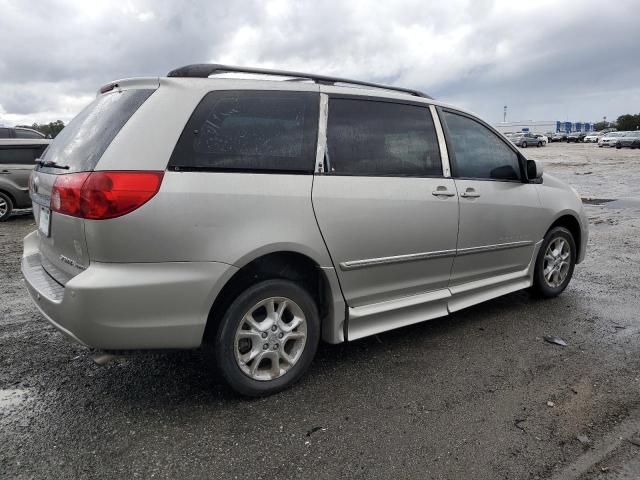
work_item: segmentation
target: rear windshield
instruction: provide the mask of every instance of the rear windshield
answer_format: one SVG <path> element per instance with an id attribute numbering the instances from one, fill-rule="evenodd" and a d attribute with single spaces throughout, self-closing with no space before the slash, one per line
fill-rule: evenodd
<path id="1" fill-rule="evenodd" d="M 100 95 L 74 118 L 57 136 L 46 151 L 42 160 L 54 162 L 59 165 L 69 166 L 67 170 L 52 170 L 52 173 L 66 173 L 78 171 L 90 171 L 94 169 L 101 156 L 123 126 L 133 114 L 155 90 L 149 89 L 128 90 Z"/>
<path id="2" fill-rule="evenodd" d="M 207 94 L 195 110 L 182 133 L 168 165 L 176 169 L 228 170 L 237 171 L 263 171 L 301 173 L 312 173 L 314 168 L 317 133 L 319 94 L 310 92 L 266 91 L 218 91 Z"/>

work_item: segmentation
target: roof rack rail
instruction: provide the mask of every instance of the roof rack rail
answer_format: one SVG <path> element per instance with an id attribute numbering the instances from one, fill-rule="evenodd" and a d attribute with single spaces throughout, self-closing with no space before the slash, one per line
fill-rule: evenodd
<path id="1" fill-rule="evenodd" d="M 349 84 L 402 92 L 415 96 L 424 98 L 433 99 L 428 94 L 415 90 L 363 81 L 313 74 L 281 70 L 245 67 L 233 66 L 217 64 L 191 64 L 170 71 L 167 75 L 169 77 L 189 77 L 206 78 L 213 74 L 220 73 L 241 73 L 258 74 L 275 76 L 294 77 L 296 80 L 305 79 L 311 80 L 318 84 L 333 85 L 337 83 Z"/>

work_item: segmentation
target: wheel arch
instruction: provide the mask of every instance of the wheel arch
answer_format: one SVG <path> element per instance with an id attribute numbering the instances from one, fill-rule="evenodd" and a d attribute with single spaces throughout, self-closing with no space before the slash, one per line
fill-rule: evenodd
<path id="1" fill-rule="evenodd" d="M 576 258 L 578 258 L 581 251 L 582 245 L 582 232 L 580 222 L 576 216 L 570 213 L 564 213 L 559 215 L 549 227 L 545 233 L 549 232 L 553 228 L 560 226 L 566 228 L 572 235 L 576 244 Z"/>
<path id="2" fill-rule="evenodd" d="M 321 322 L 321 334 L 323 339 L 332 343 L 338 343 L 343 340 L 342 331 L 336 331 L 336 325 L 341 325 L 344 320 L 344 301 L 337 285 L 337 278 L 333 267 L 323 267 L 315 258 L 298 250 L 288 249 L 274 249 L 268 250 L 263 249 L 245 257 L 237 265 L 242 265 L 226 282 L 216 297 L 209 312 L 202 341 L 213 340 L 223 315 L 229 306 L 238 295 L 252 285 L 261 281 L 271 279 L 283 279 L 292 281 L 299 284 L 309 292 L 318 306 Z"/>

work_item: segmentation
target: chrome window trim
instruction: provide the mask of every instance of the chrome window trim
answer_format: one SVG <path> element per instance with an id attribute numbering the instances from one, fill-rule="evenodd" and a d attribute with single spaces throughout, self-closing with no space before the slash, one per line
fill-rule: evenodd
<path id="1" fill-rule="evenodd" d="M 443 176 L 446 178 L 451 178 L 451 171 L 448 151 L 447 148 L 446 141 L 440 118 L 437 110 L 434 105 L 429 105 L 429 110 L 430 110 L 435 128 L 441 156 L 441 160 L 443 172 Z"/>
<path id="2" fill-rule="evenodd" d="M 437 258 L 443 258 L 458 255 L 465 255 L 489 252 L 522 247 L 533 245 L 534 241 L 519 241 L 459 249 L 455 249 L 435 251 L 376 258 L 346 261 L 339 264 L 341 270 L 346 271 L 375 266 L 409 262 Z"/>
<path id="3" fill-rule="evenodd" d="M 329 96 L 325 93 L 320 93 L 319 119 L 315 169 L 315 173 L 323 173 L 327 170 L 324 164 L 327 142 L 327 133 L 328 111 Z"/>

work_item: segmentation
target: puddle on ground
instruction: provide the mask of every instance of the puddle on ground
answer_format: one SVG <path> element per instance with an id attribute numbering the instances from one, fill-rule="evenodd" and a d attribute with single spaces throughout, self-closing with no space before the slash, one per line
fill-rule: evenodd
<path id="1" fill-rule="evenodd" d="M 6 389 L 4 390 L 0 390 L 0 413 L 11 409 L 19 405 L 24 402 L 27 398 L 27 391 L 20 389 Z"/>
<path id="2" fill-rule="evenodd" d="M 624 197 L 616 199 L 600 198 L 587 197 L 582 199 L 582 203 L 590 205 L 601 205 L 607 208 L 616 209 L 636 209 L 640 210 L 640 198 Z"/>

